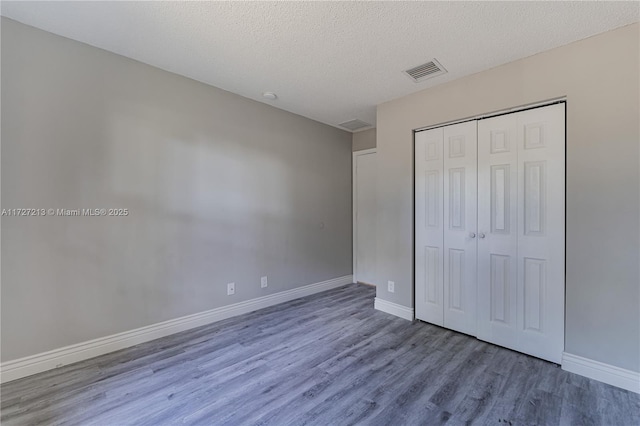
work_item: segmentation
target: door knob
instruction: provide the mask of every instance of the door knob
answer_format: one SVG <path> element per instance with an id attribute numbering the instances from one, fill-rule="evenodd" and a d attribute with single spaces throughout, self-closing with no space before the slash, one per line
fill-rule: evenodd
<path id="1" fill-rule="evenodd" d="M 469 235 L 469 237 L 473 239 L 474 238 L 476 237 L 476 234 L 472 232 L 470 232 Z"/>
<path id="2" fill-rule="evenodd" d="M 484 233 L 480 233 L 478 234 L 479 238 L 483 239 L 484 237 L 485 239 L 485 235 Z"/>

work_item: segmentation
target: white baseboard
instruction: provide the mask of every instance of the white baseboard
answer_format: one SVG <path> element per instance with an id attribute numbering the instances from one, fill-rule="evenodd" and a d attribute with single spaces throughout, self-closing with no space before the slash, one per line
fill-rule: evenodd
<path id="1" fill-rule="evenodd" d="M 577 374 L 636 393 L 640 393 L 640 372 L 631 371 L 593 360 L 564 352 L 562 358 L 562 369 L 572 373 Z"/>
<path id="2" fill-rule="evenodd" d="M 375 309 L 379 310 L 392 315 L 411 321 L 414 319 L 414 310 L 411 308 L 381 299 L 376 297 L 374 304 Z"/>
<path id="3" fill-rule="evenodd" d="M 0 381 L 3 383 L 73 363 L 81 361 L 187 330 L 246 313 L 345 285 L 353 282 L 351 275 L 345 276 L 305 286 L 202 312 L 89 341 L 10 361 L 0 364 Z"/>

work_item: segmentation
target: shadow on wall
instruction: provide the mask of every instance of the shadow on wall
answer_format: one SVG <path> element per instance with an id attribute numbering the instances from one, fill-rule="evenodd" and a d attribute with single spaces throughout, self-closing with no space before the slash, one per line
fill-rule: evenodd
<path id="1" fill-rule="evenodd" d="M 128 260 L 142 257 L 150 263 L 140 280 L 150 286 L 165 283 L 161 293 L 166 300 L 151 301 L 150 306 L 170 305 L 172 300 L 179 306 L 199 304 L 212 298 L 225 298 L 223 283 L 234 281 L 249 282 L 280 265 L 289 267 L 296 263 L 296 256 L 305 254 L 304 246 L 297 247 L 295 239 L 288 233 L 288 224 L 296 217 L 295 192 L 295 164 L 286 164 L 273 153 L 241 142 L 233 135 L 220 135 L 213 141 L 204 128 L 187 135 L 171 135 L 172 125 L 160 123 L 163 112 L 138 110 L 117 114 L 110 128 L 109 163 L 104 166 L 110 174 L 108 180 L 111 194 L 132 209 L 130 220 L 120 222 L 115 234 L 107 235 L 109 245 L 114 248 L 126 241 L 129 248 L 142 248 L 141 253 L 120 254 L 110 260 L 114 265 L 104 265 L 109 269 L 125 265 L 132 269 L 127 275 L 134 274 L 139 267 Z"/>
<path id="2" fill-rule="evenodd" d="M 29 46 L 34 56 L 22 56 L 24 49 L 3 43 L 3 104 L 12 106 L 3 108 L 2 206 L 45 208 L 127 208 L 127 217 L 81 217 L 3 218 L 2 312 L 4 361 L 340 276 L 351 274 L 351 187 L 349 134 L 277 109 L 83 45 L 20 26 L 26 33 L 13 38 Z M 236 282 L 236 296 L 226 296 L 226 282 Z M 260 289 L 260 276 L 269 275 L 269 289 Z M 27 42 L 30 36 L 46 38 L 45 44 Z"/>
<path id="3" fill-rule="evenodd" d="M 313 165 L 301 150 L 299 158 L 288 158 L 276 134 L 259 141 L 245 139 L 242 130 L 215 135 L 216 130 L 198 127 L 196 121 L 153 106 L 128 103 L 117 107 L 110 116 L 105 141 L 74 161 L 74 165 L 90 160 L 94 166 L 81 174 L 67 173 L 69 180 L 68 205 L 75 206 L 81 198 L 83 205 L 128 208 L 129 216 L 101 218 L 56 218 L 56 223 L 65 222 L 64 233 L 58 240 L 66 241 L 55 262 L 65 281 L 72 283 L 79 274 L 86 279 L 73 290 L 79 300 L 91 300 L 99 290 L 91 286 L 108 287 L 111 298 L 95 304 L 92 314 L 108 318 L 136 310 L 171 318 L 195 311 L 231 303 L 225 292 L 225 282 L 238 281 L 237 292 L 247 292 L 246 285 L 269 272 L 272 291 L 284 290 L 286 282 L 308 283 L 319 279 L 335 258 L 322 239 L 330 243 L 321 214 L 314 214 L 314 206 L 332 191 L 325 182 L 327 172 Z M 176 128 L 185 127 L 185 122 L 192 131 L 177 133 Z M 243 298 L 259 297 L 265 292 L 258 291 Z"/>
<path id="4" fill-rule="evenodd" d="M 300 139 L 299 147 L 284 142 L 278 129 L 257 139 L 254 131 L 220 132 L 215 123 L 208 127 L 198 125 L 197 120 L 171 110 L 130 102 L 115 106 L 106 116 L 102 135 L 94 131 L 79 134 L 63 126 L 50 128 L 46 137 L 37 142 L 42 149 L 36 159 L 30 147 L 14 147 L 7 153 L 23 163 L 20 173 L 23 177 L 33 171 L 41 177 L 21 187 L 36 206 L 44 205 L 59 208 L 127 208 L 127 217 L 45 217 L 35 223 L 9 217 L 2 227 L 7 238 L 23 248 L 16 253 L 30 253 L 29 258 L 8 255 L 9 275 L 22 281 L 49 283 L 46 290 L 36 296 L 42 299 L 37 317 L 32 319 L 35 329 L 68 330 L 94 338 L 96 326 L 104 329 L 97 336 L 173 318 L 339 276 L 332 271 L 348 257 L 350 246 L 344 247 L 345 257 L 334 243 L 351 232 L 333 224 L 341 221 L 332 196 L 341 179 L 327 167 L 336 162 L 329 151 Z M 6 292 L 14 302 L 7 310 L 18 316 L 32 300 L 33 292 L 27 287 Z M 236 297 L 226 296 L 226 282 L 236 282 Z M 261 275 L 269 275 L 269 290 L 259 288 Z M 345 197 L 344 217 L 350 220 L 349 198 Z M 22 151 L 15 157 L 10 151 Z"/>

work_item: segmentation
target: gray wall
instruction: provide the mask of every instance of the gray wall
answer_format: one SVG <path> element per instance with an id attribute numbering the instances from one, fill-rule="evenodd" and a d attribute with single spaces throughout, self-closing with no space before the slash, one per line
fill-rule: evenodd
<path id="1" fill-rule="evenodd" d="M 2 208 L 129 208 L 128 217 L 2 217 L 2 260 L 2 360 L 5 361 L 316 282 L 352 274 L 351 139 L 350 133 L 70 40 L 2 18 L 2 147 L 1 170 Z M 226 296 L 226 282 L 236 282 L 236 296 Z M 269 275 L 269 288 L 260 289 L 260 275 Z"/>
<path id="2" fill-rule="evenodd" d="M 353 133 L 352 140 L 352 149 L 354 152 L 356 151 L 374 148 L 376 147 L 376 129 L 375 128 Z"/>
<path id="3" fill-rule="evenodd" d="M 395 294 L 388 293 L 385 285 L 378 286 L 377 297 L 407 306 L 413 306 L 412 258 L 413 212 L 412 177 L 412 129 L 567 95 L 566 352 L 640 372 L 640 280 L 638 263 L 640 259 L 639 98 L 639 26 L 634 24 L 380 105 L 377 111 L 377 150 L 378 170 L 377 283 L 395 282 Z"/>

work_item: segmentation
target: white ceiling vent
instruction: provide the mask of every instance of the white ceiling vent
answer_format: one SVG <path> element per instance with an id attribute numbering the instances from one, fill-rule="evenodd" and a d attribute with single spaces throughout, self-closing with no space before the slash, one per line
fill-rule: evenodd
<path id="1" fill-rule="evenodd" d="M 448 71 L 435 59 L 428 62 L 417 66 L 403 72 L 407 75 L 415 82 L 420 82 L 429 78 L 432 78 L 446 73 Z"/>
<path id="2" fill-rule="evenodd" d="M 363 129 L 369 127 L 373 126 L 372 125 L 361 120 L 357 119 L 353 119 L 339 124 L 339 126 L 343 127 L 352 131 L 355 131 Z"/>

